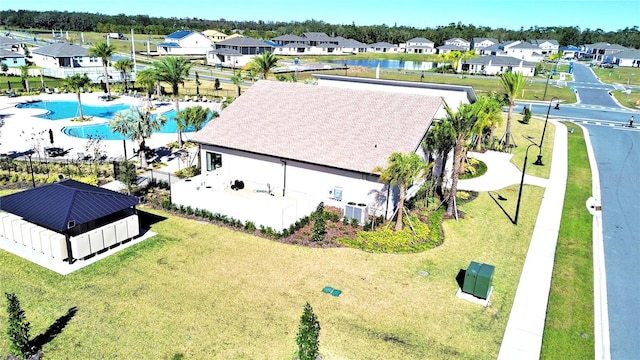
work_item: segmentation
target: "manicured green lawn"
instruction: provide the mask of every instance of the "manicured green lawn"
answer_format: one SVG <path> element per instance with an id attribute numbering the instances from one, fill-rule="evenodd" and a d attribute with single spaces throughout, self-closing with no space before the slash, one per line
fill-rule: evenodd
<path id="1" fill-rule="evenodd" d="M 640 85 L 640 69 L 636 68 L 627 67 L 607 68 L 602 68 L 595 66 L 592 69 L 596 75 L 602 82 L 610 84 L 614 84 L 633 85 L 637 86 Z"/>
<path id="2" fill-rule="evenodd" d="M 489 359 L 497 356 L 525 256 L 543 189 L 529 186 L 524 191 L 522 221 L 516 227 L 487 194 L 483 193 L 475 200 L 460 207 L 467 214 L 461 222 L 447 221 L 444 225 L 446 240 L 440 247 L 422 253 L 403 255 L 368 253 L 349 248 L 317 249 L 287 245 L 199 222 L 152 211 L 167 218 L 152 226 L 157 236 L 68 276 L 60 276 L 7 253 L 0 252 L 0 291 L 17 293 L 32 325 L 32 335 L 39 334 L 71 308 L 77 306 L 77 314 L 56 338 L 44 347 L 47 359 L 105 359 L 122 358 L 169 359 L 176 354 L 183 354 L 185 359 L 221 359 L 240 358 L 291 359 L 294 355 L 297 326 L 305 302 L 310 301 L 321 324 L 320 349 L 324 359 Z M 456 298 L 456 275 L 473 260 L 495 265 L 494 291 L 488 309 Z M 509 199 L 501 205 L 513 216 L 517 187 L 502 190 Z M 321 291 L 327 285 L 344 291 L 340 297 L 333 297 Z M 0 349 L 8 349 L 7 338 L 1 336 Z M 426 279 L 418 274 L 421 269 L 431 273 Z M 6 322 L 6 313 L 0 310 L 0 323 Z"/>
<path id="3" fill-rule="evenodd" d="M 592 217 L 585 208 L 585 201 L 591 194 L 591 173 L 582 130 L 574 125 L 575 132 L 568 134 L 568 147 L 569 159 L 568 180 L 556 255 L 544 333 L 541 359 L 566 359 L 569 353 L 573 359 L 594 359 L 594 331 L 592 227 Z"/>

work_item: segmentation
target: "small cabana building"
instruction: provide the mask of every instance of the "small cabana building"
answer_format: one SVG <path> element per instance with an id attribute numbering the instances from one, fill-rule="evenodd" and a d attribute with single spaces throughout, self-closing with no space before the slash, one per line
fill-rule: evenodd
<path id="1" fill-rule="evenodd" d="M 69 179 L 0 197 L 0 242 L 14 242 L 8 245 L 22 247 L 22 252 L 28 252 L 31 258 L 34 253 L 38 259 L 62 263 L 66 261 L 70 264 L 89 257 L 95 254 L 109 251 L 116 246 L 138 236 L 140 232 L 138 216 L 135 207 L 139 202 L 138 198 Z"/>

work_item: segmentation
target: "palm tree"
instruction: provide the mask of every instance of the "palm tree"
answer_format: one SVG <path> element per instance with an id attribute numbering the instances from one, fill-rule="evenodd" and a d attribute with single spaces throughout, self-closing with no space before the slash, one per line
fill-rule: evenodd
<path id="1" fill-rule="evenodd" d="M 272 54 L 268 51 L 266 51 L 260 55 L 262 56 L 255 56 L 251 62 L 247 66 L 248 69 L 255 71 L 256 74 L 261 74 L 263 79 L 266 80 L 271 72 L 272 69 L 277 66 L 278 58 Z"/>
<path id="2" fill-rule="evenodd" d="M 111 131 L 119 133 L 129 138 L 133 141 L 137 141 L 139 146 L 139 153 L 141 167 L 146 169 L 148 165 L 146 157 L 146 146 L 145 141 L 155 132 L 159 131 L 162 126 L 166 123 L 166 118 L 162 116 L 153 116 L 149 111 L 143 110 L 137 107 L 131 107 L 130 109 L 117 112 L 113 119 L 109 123 Z"/>
<path id="3" fill-rule="evenodd" d="M 106 92 L 109 97 L 111 96 L 110 91 L 109 77 L 108 70 L 108 65 L 112 55 L 115 53 L 115 47 L 112 45 L 108 45 L 105 43 L 98 43 L 93 47 L 89 48 L 89 54 L 102 60 L 103 67 L 105 75 Z"/>
<path id="4" fill-rule="evenodd" d="M 123 82 L 124 87 L 124 91 L 126 91 L 128 87 L 127 88 L 128 81 L 127 81 L 129 73 L 133 70 L 134 66 L 133 60 L 129 59 L 120 59 L 115 62 L 113 66 L 116 70 L 120 71 Z"/>
<path id="5" fill-rule="evenodd" d="M 179 113 L 179 85 L 184 84 L 184 82 L 187 78 L 190 70 L 193 65 L 190 60 L 184 57 L 174 57 L 170 56 L 162 58 L 160 61 L 153 62 L 152 65 L 156 72 L 157 78 L 160 82 L 166 82 L 171 86 L 175 104 L 176 118 Z M 183 146 L 181 133 L 181 129 L 178 129 L 178 142 L 180 149 Z"/>
<path id="6" fill-rule="evenodd" d="M 447 210 L 447 216 L 454 216 L 454 203 L 457 192 L 457 188 L 462 162 L 463 149 L 468 138 L 477 120 L 477 112 L 473 105 L 469 104 L 461 104 L 457 112 L 454 112 L 445 102 L 446 119 L 450 122 L 455 135 L 454 157 L 453 162 L 453 170 L 451 176 L 452 179 Z"/>
<path id="7" fill-rule="evenodd" d="M 450 61 L 454 72 L 457 72 L 457 68 L 458 62 L 462 56 L 461 52 L 457 50 L 453 50 L 445 54 L 445 60 Z"/>
<path id="8" fill-rule="evenodd" d="M 411 186 L 416 179 L 427 168 L 427 164 L 415 153 L 408 154 L 394 153 L 389 156 L 387 168 L 377 167 L 373 169 L 373 173 L 380 173 L 379 181 L 391 185 L 397 185 L 399 190 L 399 194 L 398 213 L 396 223 L 395 230 L 402 230 L 403 226 L 402 216 L 403 218 L 404 203 L 407 189 Z"/>
<path id="9" fill-rule="evenodd" d="M 82 75 L 76 73 L 76 74 L 66 77 L 63 82 L 65 86 L 72 90 L 76 93 L 78 101 L 78 109 L 81 121 L 84 121 L 83 112 L 81 101 L 81 89 L 88 85 L 92 83 L 91 79 L 89 79 L 86 73 Z"/>
<path id="10" fill-rule="evenodd" d="M 477 112 L 478 119 L 471 132 L 477 135 L 475 147 L 476 152 L 480 150 L 484 141 L 484 135 L 487 130 L 489 130 L 490 142 L 491 144 L 493 140 L 493 131 L 497 125 L 502 121 L 502 116 L 501 105 L 495 98 L 484 96 L 480 96 L 474 105 Z"/>
<path id="11" fill-rule="evenodd" d="M 435 191 L 441 199 L 443 195 L 442 188 L 442 181 L 444 177 L 447 160 L 450 152 L 455 145 L 455 133 L 450 122 L 446 118 L 434 123 L 428 132 L 422 144 L 422 148 L 426 154 L 431 154 L 435 153 L 441 160 L 440 168 L 438 172 L 434 172 Z"/>
<path id="12" fill-rule="evenodd" d="M 241 72 L 239 69 L 234 75 L 234 76 L 229 79 L 233 82 L 232 83 L 236 86 L 237 93 L 237 97 L 239 97 L 241 94 L 241 89 L 242 79 Z"/>
<path id="13" fill-rule="evenodd" d="M 20 71 L 20 77 L 24 87 L 27 93 L 31 92 L 30 91 L 29 88 L 29 84 L 28 80 L 29 76 L 29 64 L 26 64 L 19 67 Z"/>
<path id="14" fill-rule="evenodd" d="M 503 137 L 503 141 L 505 148 L 509 148 L 512 137 L 511 130 L 511 122 L 513 109 L 515 106 L 515 102 L 519 94 L 525 86 L 526 82 L 525 77 L 520 73 L 507 72 L 501 75 L 501 82 L 507 96 L 509 103 L 509 107 L 505 134 Z"/>
<path id="15" fill-rule="evenodd" d="M 150 109 L 151 107 L 151 96 L 158 81 L 156 71 L 152 68 L 145 68 L 145 69 L 138 71 L 136 75 L 136 84 L 140 86 L 141 88 L 145 89 L 147 100 L 147 108 Z"/>
<path id="16" fill-rule="evenodd" d="M 201 130 L 207 120 L 212 117 L 214 118 L 220 115 L 216 112 L 211 110 L 200 106 L 196 106 L 194 107 L 189 107 L 181 111 L 176 118 L 177 123 L 177 127 L 181 129 L 185 129 L 189 127 L 193 128 L 196 133 Z M 198 144 L 198 158 L 200 155 L 200 144 Z M 198 161 L 198 165 L 200 165 L 200 161 Z"/>

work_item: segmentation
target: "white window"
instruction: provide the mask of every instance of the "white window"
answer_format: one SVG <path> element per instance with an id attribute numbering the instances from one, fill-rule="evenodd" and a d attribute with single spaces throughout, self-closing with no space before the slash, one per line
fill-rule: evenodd
<path id="1" fill-rule="evenodd" d="M 212 171 L 218 168 L 222 167 L 222 158 L 221 160 L 222 155 L 218 153 L 208 152 L 206 154 L 206 161 L 207 171 Z"/>

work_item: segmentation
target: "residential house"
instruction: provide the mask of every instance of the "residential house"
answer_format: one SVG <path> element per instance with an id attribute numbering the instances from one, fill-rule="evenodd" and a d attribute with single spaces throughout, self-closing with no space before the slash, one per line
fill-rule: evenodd
<path id="1" fill-rule="evenodd" d="M 433 42 L 425 38 L 421 37 L 416 37 L 407 41 L 406 44 L 405 51 L 408 53 L 431 54 L 435 54 L 436 50 Z"/>
<path id="2" fill-rule="evenodd" d="M 248 37 L 241 36 L 237 37 L 229 38 L 221 42 L 215 44 L 215 49 L 208 51 L 206 56 L 207 64 L 212 65 L 220 65 L 225 67 L 240 68 L 250 62 L 254 56 L 267 52 L 275 53 L 274 46 L 263 41 L 258 40 Z"/>
<path id="3" fill-rule="evenodd" d="M 104 81 L 104 71 L 102 62 L 100 58 L 89 55 L 89 51 L 84 47 L 63 41 L 49 44 L 32 50 L 31 55 L 33 62 L 38 66 L 42 67 L 42 75 L 58 78 L 65 78 L 74 74 L 87 74 L 90 79 L 95 82 Z M 120 79 L 120 73 L 111 67 L 107 68 L 110 79 Z"/>
<path id="4" fill-rule="evenodd" d="M 612 63 L 616 64 L 621 67 L 640 67 L 640 50 L 636 49 L 628 49 L 611 55 L 612 59 Z"/>
<path id="5" fill-rule="evenodd" d="M 108 252 L 115 246 L 138 236 L 140 232 L 138 217 L 135 207 L 139 202 L 137 197 L 127 195 L 68 179 L 0 197 L 0 204 L 0 229 L 0 239 L 5 245 L 18 246 L 25 252 L 30 252 L 36 258 L 41 260 L 72 263 L 100 252 Z"/>
<path id="6" fill-rule="evenodd" d="M 336 41 L 337 39 L 340 50 L 343 54 L 352 54 L 363 53 L 367 52 L 367 44 L 358 41 L 353 39 L 348 39 L 341 37 L 335 37 Z"/>
<path id="7" fill-rule="evenodd" d="M 368 52 L 381 53 L 398 53 L 399 51 L 399 47 L 398 45 L 394 45 L 386 42 L 380 42 L 368 45 Z"/>
<path id="8" fill-rule="evenodd" d="M 299 36 L 291 34 L 285 34 L 271 39 L 271 41 L 283 46 L 291 43 L 298 44 L 305 44 L 305 39 Z"/>
<path id="9" fill-rule="evenodd" d="M 536 46 L 540 49 L 540 53 L 544 56 L 552 55 L 558 53 L 560 47 L 558 41 L 553 39 L 549 40 L 543 39 L 537 40 L 530 40 L 529 43 Z"/>
<path id="10" fill-rule="evenodd" d="M 477 50 L 475 52 L 479 55 L 481 50 L 492 46 L 500 44 L 498 43 L 500 42 L 496 39 L 492 38 L 484 38 L 476 37 L 478 38 L 473 38 L 471 44 L 471 49 Z"/>
<path id="11" fill-rule="evenodd" d="M 582 46 L 582 52 L 581 56 L 588 58 L 592 58 L 596 63 L 611 62 L 611 56 L 615 54 L 629 49 L 620 45 L 616 44 L 611 44 L 604 42 L 600 42 L 598 43 L 590 44 Z"/>
<path id="12" fill-rule="evenodd" d="M 525 76 L 530 77 L 534 76 L 536 63 L 508 56 L 502 56 L 488 55 L 459 62 L 457 71 L 471 74 L 486 75 L 499 75 L 506 72 L 521 73 Z"/>
<path id="13" fill-rule="evenodd" d="M 9 68 L 15 68 L 26 65 L 26 60 L 25 56 L 21 53 L 16 51 L 12 51 L 0 48 L 0 63 L 6 64 Z"/>
<path id="14" fill-rule="evenodd" d="M 434 118 L 445 116 L 441 94 L 450 92 L 457 95 L 458 103 L 451 99 L 450 105 L 456 107 L 462 102 L 469 102 L 469 88 L 436 85 L 432 88 L 427 84 L 323 75 L 318 75 L 318 85 L 261 80 L 253 85 L 222 112 L 220 117 L 195 134 L 192 140 L 201 145 L 202 175 L 172 185 L 172 198 L 175 203 L 225 214 L 244 222 L 248 221 L 280 231 L 314 210 L 320 202 L 342 208 L 345 216 L 356 218 L 362 223 L 369 214 L 392 216 L 398 200 L 398 190 L 379 182 L 379 174 L 372 172 L 376 166 L 386 167 L 389 155 L 395 152 L 409 153 L 416 152 L 423 156 L 420 145 Z"/>
<path id="15" fill-rule="evenodd" d="M 562 57 L 567 60 L 576 59 L 579 57 L 580 49 L 579 47 L 572 45 L 567 45 L 569 46 L 562 47 L 558 50 L 563 53 Z"/>
<path id="16" fill-rule="evenodd" d="M 202 33 L 190 30 L 179 30 L 166 36 L 163 42 L 157 46 L 158 52 L 160 55 L 183 56 L 205 56 L 209 51 L 213 49 L 213 41 L 211 40 Z"/>
<path id="17" fill-rule="evenodd" d="M 542 60 L 543 56 L 539 47 L 528 42 L 520 41 L 516 41 L 508 44 L 504 46 L 504 51 L 506 56 L 508 56 L 527 61 L 538 62 Z"/>
<path id="18" fill-rule="evenodd" d="M 460 48 L 464 48 L 463 52 L 464 51 L 466 51 L 470 50 L 470 42 L 464 39 L 460 38 L 452 38 L 445 41 L 444 45 L 453 46 Z"/>
<path id="19" fill-rule="evenodd" d="M 228 36 L 220 31 L 216 30 L 209 29 L 202 32 L 203 36 L 204 35 L 215 44 L 215 43 L 226 40 Z"/>

